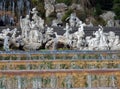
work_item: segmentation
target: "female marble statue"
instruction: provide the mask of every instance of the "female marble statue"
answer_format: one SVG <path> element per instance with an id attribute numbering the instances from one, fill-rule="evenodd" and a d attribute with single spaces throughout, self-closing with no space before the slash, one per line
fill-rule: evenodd
<path id="1" fill-rule="evenodd" d="M 36 44 L 39 40 L 39 35 L 40 35 L 35 22 L 33 21 L 31 21 L 31 26 L 30 24 L 31 29 L 29 33 L 29 39 L 30 43 L 35 42 Z"/>
<path id="2" fill-rule="evenodd" d="M 33 8 L 31 12 L 33 14 L 32 18 L 33 20 L 36 24 L 39 29 L 40 31 L 40 29 L 44 29 L 44 20 L 36 14 L 39 12 L 35 9 L 37 8 Z"/>

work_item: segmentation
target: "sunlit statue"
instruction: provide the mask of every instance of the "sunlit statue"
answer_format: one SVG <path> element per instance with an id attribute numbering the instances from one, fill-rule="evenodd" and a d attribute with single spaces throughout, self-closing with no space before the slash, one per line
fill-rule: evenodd
<path id="1" fill-rule="evenodd" d="M 34 21 L 32 21 L 31 24 L 31 30 L 29 32 L 29 41 L 32 42 L 38 42 L 39 38 L 39 30 L 38 30 L 36 25 Z"/>
<path id="2" fill-rule="evenodd" d="M 30 25 L 31 23 L 29 19 L 30 19 L 30 16 L 28 15 L 26 15 L 26 17 L 22 19 L 22 16 L 20 19 L 20 24 L 22 32 L 22 37 L 27 38 L 28 37 L 28 33 L 30 30 Z"/>
<path id="3" fill-rule="evenodd" d="M 33 8 L 31 12 L 33 14 L 32 18 L 36 25 L 39 29 L 39 30 L 44 29 L 44 20 L 36 14 L 38 14 L 38 10 L 37 12 L 36 8 Z"/>
<path id="4" fill-rule="evenodd" d="M 71 27 L 74 27 L 76 23 L 76 15 L 77 14 L 73 13 L 65 20 L 68 20 L 69 18 L 69 23 Z"/>
<path id="5" fill-rule="evenodd" d="M 105 26 L 110 27 L 114 27 L 115 25 L 114 21 L 115 20 L 111 19 L 107 21 L 107 25 Z"/>
<path id="6" fill-rule="evenodd" d="M 6 36 L 4 40 L 4 43 L 3 48 L 5 51 L 9 51 L 9 36 Z"/>

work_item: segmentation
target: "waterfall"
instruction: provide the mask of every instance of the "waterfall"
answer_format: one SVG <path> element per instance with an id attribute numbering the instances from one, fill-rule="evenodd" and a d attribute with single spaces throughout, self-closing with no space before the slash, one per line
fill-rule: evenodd
<path id="1" fill-rule="evenodd" d="M 30 0 L 8 0 L 10 1 L 4 0 L 0 0 L 0 10 L 3 12 L 0 18 L 1 18 L 4 23 L 5 21 L 5 25 L 8 25 L 9 24 L 10 26 L 10 22 L 8 23 L 6 23 L 9 21 L 10 17 L 13 18 L 15 17 L 13 16 L 17 17 L 17 21 L 20 21 L 18 19 L 20 18 L 18 17 L 25 15 L 23 14 L 27 14 L 30 15 L 31 5 Z M 11 12 L 10 16 L 11 15 L 9 18 L 9 19 L 5 16 L 9 16 L 8 15 L 6 12 L 6 11 L 10 11 Z M 7 4 L 8 3 L 10 4 Z M 6 20 L 7 18 L 7 21 Z"/>
<path id="2" fill-rule="evenodd" d="M 5 22 L 5 14 L 6 6 L 5 8 L 6 3 L 5 5 L 5 0 L 2 0 L 1 4 L 0 2 L 0 8 L 2 12 L 3 10 L 3 13 L 1 17 L 2 21 Z"/>
<path id="3" fill-rule="evenodd" d="M 15 8 L 15 4 L 13 0 L 12 2 L 12 15 L 14 15 Z"/>
<path id="4" fill-rule="evenodd" d="M 28 0 L 26 0 L 26 5 L 27 9 L 26 14 L 30 15 L 30 1 Z"/>
<path id="5" fill-rule="evenodd" d="M 17 76 L 18 84 L 18 89 L 22 89 L 21 86 L 21 77 L 19 76 Z"/>
<path id="6" fill-rule="evenodd" d="M 92 87 L 91 82 L 91 75 L 87 75 L 87 80 L 88 88 L 91 88 Z"/>
<path id="7" fill-rule="evenodd" d="M 22 8 L 23 4 L 22 6 L 23 2 L 22 4 L 23 1 L 22 0 L 18 0 L 17 3 L 17 5 L 19 16 L 21 16 L 21 14 L 23 7 Z"/>
<path id="8" fill-rule="evenodd" d="M 7 10 L 6 9 L 5 4 L 6 6 L 5 0 L 3 0 L 3 11 Z"/>
<path id="9" fill-rule="evenodd" d="M 2 2 L 0 2 L 0 10 L 2 10 Z"/>
<path id="10" fill-rule="evenodd" d="M 51 88 L 55 88 L 57 84 L 57 79 L 53 74 L 50 79 L 50 82 Z"/>

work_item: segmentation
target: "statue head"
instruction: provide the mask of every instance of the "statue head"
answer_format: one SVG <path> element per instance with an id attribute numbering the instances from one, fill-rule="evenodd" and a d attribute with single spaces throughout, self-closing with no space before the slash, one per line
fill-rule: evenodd
<path id="1" fill-rule="evenodd" d="M 116 39 L 119 39 L 119 36 L 115 36 Z"/>
<path id="2" fill-rule="evenodd" d="M 29 18 L 31 16 L 27 15 L 26 14 L 26 18 Z"/>
<path id="3" fill-rule="evenodd" d="M 31 12 L 33 14 L 37 14 L 38 12 L 36 9 L 36 7 L 34 7 Z"/>

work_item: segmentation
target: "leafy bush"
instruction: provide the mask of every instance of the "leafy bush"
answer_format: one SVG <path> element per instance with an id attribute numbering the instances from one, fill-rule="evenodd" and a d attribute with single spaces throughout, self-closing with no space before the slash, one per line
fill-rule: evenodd
<path id="1" fill-rule="evenodd" d="M 45 13 L 44 4 L 44 0 L 38 1 L 40 0 L 31 0 L 32 6 L 32 7 L 36 7 L 39 13 L 38 14 L 42 16 L 40 17 L 45 17 Z"/>
<path id="2" fill-rule="evenodd" d="M 85 11 L 81 11 L 77 10 L 75 11 L 76 13 L 76 15 L 80 20 L 85 21 L 85 18 L 86 20 L 88 13 L 87 15 Z"/>
<path id="3" fill-rule="evenodd" d="M 114 3 L 113 10 L 115 13 L 116 14 L 115 19 L 120 19 L 120 0 L 114 0 Z"/>

